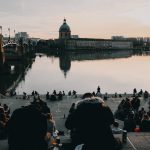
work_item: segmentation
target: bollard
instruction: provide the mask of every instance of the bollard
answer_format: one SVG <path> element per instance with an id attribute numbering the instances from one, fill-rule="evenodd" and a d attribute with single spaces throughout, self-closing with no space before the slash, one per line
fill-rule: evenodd
<path id="1" fill-rule="evenodd" d="M 125 143 L 127 142 L 127 131 L 125 130 L 123 130 L 122 137 L 122 142 Z"/>

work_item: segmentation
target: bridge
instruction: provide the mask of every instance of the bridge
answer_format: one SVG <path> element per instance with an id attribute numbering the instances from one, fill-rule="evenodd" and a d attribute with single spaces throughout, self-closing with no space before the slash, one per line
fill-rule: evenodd
<path id="1" fill-rule="evenodd" d="M 9 91 L 10 93 L 11 89 L 15 88 L 15 87 L 22 78 L 24 78 L 25 73 L 27 68 L 32 65 L 32 58 L 34 58 L 34 55 L 35 53 L 31 44 L 30 43 L 26 43 L 21 40 L 19 42 L 11 41 L 8 42 L 4 44 L 2 34 L 0 34 L 0 76 L 1 74 L 0 83 L 0 92 L 4 93 L 9 89 L 10 89 Z"/>
<path id="2" fill-rule="evenodd" d="M 8 60 L 18 60 L 22 59 L 22 57 L 30 53 L 34 53 L 33 52 L 34 49 L 32 48 L 37 45 L 35 45 L 33 46 L 33 43 L 29 38 L 28 42 L 23 40 L 21 37 L 18 41 L 14 40 L 10 40 L 10 37 L 7 42 L 4 42 L 3 40 L 3 36 L 4 35 L 0 34 L 0 53 L 1 57 L 5 58 L 6 62 Z"/>

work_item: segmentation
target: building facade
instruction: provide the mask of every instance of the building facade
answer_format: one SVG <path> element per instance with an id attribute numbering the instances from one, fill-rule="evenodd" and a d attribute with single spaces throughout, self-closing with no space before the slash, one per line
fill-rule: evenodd
<path id="1" fill-rule="evenodd" d="M 70 50 L 69 49 L 75 50 L 76 48 L 77 50 L 80 49 L 92 49 L 90 50 L 95 49 L 131 49 L 132 47 L 132 42 L 128 41 L 122 41 L 120 40 L 116 41 L 115 39 L 115 41 L 107 39 L 90 39 L 84 38 L 81 38 L 77 39 L 68 39 L 66 42 L 66 49 Z"/>
<path id="2" fill-rule="evenodd" d="M 103 49 L 132 49 L 133 47 L 133 45 L 131 41 L 119 39 L 114 39 L 116 40 L 110 39 L 102 39 L 84 38 L 80 38 L 72 36 L 71 35 L 71 31 L 69 26 L 66 22 L 66 19 L 64 19 L 63 25 L 60 26 L 59 33 L 59 38 L 57 42 L 61 45 L 62 45 L 63 48 L 67 50 L 78 50 L 83 49 L 87 50 L 98 49 L 96 50 Z"/>
<path id="3" fill-rule="evenodd" d="M 21 37 L 23 41 L 26 42 L 28 41 L 29 35 L 28 36 L 27 32 L 19 32 L 15 34 L 15 39 L 18 41 Z"/>

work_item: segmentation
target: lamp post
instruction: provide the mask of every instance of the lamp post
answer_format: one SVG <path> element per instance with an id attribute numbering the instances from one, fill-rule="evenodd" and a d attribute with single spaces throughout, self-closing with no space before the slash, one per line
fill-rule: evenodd
<path id="1" fill-rule="evenodd" d="M 16 31 L 14 29 L 14 42 L 17 40 L 15 39 L 16 37 L 15 38 Z"/>
<path id="2" fill-rule="evenodd" d="M 10 42 L 10 28 L 8 28 L 9 35 L 8 42 Z"/>

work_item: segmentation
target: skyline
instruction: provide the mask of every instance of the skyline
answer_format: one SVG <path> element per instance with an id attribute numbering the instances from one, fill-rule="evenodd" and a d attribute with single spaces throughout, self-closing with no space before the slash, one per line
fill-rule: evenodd
<path id="1" fill-rule="evenodd" d="M 67 22 L 71 29 L 71 33 L 80 36 L 78 37 L 97 38 L 109 38 L 114 35 L 122 35 L 128 37 L 150 37 L 150 21 L 149 17 L 150 9 L 149 11 L 150 1 L 148 0 L 125 0 L 127 1 L 121 0 L 81 0 L 83 1 L 77 0 L 54 0 L 56 1 L 48 0 L 44 0 L 44 2 L 40 0 L 13 0 L 13 2 L 8 0 L 0 0 L 0 16 L 1 20 L 0 22 L 0 26 L 3 26 L 3 33 L 8 35 L 8 28 L 12 29 L 11 30 L 11 36 L 13 35 L 13 31 L 16 30 L 16 32 L 27 32 L 32 37 L 38 37 L 46 39 L 54 38 L 58 38 L 58 34 L 59 28 L 62 25 L 64 17 L 67 19 Z"/>

